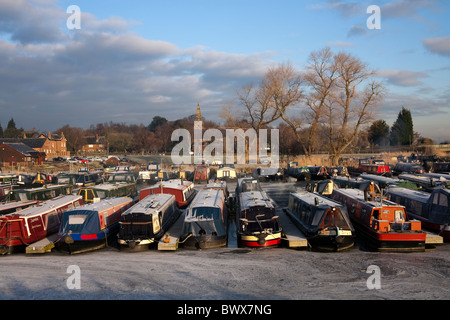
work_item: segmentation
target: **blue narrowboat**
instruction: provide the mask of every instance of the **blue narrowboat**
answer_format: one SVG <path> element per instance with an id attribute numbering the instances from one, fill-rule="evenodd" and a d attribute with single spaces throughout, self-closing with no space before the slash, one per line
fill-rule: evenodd
<path id="1" fill-rule="evenodd" d="M 102 200 L 98 202 L 87 204 L 74 210 L 64 212 L 58 235 L 58 239 L 55 245 L 57 249 L 72 254 L 96 250 L 108 246 L 108 242 L 113 237 L 117 235 L 119 228 L 119 221 L 122 214 L 134 204 L 133 198 L 126 197 L 110 198 Z"/>

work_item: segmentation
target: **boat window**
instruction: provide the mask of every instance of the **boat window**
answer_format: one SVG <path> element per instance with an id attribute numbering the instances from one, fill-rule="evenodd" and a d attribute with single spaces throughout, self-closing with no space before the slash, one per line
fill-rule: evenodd
<path id="1" fill-rule="evenodd" d="M 437 193 L 435 193 L 433 197 L 433 204 L 438 204 L 438 198 L 439 194 Z"/>
<path id="2" fill-rule="evenodd" d="M 97 194 L 98 198 L 102 199 L 106 198 L 106 192 L 104 191 L 97 191 Z"/>
<path id="3" fill-rule="evenodd" d="M 87 215 L 69 215 L 68 219 L 68 223 L 71 225 L 79 225 L 84 223 L 87 217 Z"/>
<path id="4" fill-rule="evenodd" d="M 315 213 L 314 218 L 313 216 L 312 226 L 317 226 L 320 222 L 323 216 L 323 214 L 324 210 L 317 210 Z"/>
<path id="5" fill-rule="evenodd" d="M 439 205 L 442 206 L 447 207 L 448 205 L 448 200 L 446 195 L 445 194 L 441 194 L 439 200 Z"/>
<path id="6" fill-rule="evenodd" d="M 395 210 L 394 212 L 395 222 L 397 222 L 404 221 L 404 217 L 403 210 Z"/>

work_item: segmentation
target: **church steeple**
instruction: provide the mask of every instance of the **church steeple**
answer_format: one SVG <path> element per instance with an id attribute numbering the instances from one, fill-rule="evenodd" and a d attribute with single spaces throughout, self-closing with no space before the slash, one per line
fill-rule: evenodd
<path id="1" fill-rule="evenodd" d="M 202 121 L 202 117 L 199 104 L 197 106 L 196 116 L 195 121 Z"/>

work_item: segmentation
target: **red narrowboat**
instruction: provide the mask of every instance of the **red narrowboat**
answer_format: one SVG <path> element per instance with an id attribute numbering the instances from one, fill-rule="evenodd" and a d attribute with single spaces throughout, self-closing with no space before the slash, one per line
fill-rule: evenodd
<path id="1" fill-rule="evenodd" d="M 391 176 L 392 174 L 389 166 L 385 164 L 386 163 L 382 160 L 366 159 L 360 159 L 359 162 L 359 167 L 350 169 L 350 171 L 354 171 L 354 172 L 359 174 L 362 173 L 374 174 L 378 175 Z"/>
<path id="2" fill-rule="evenodd" d="M 181 208 L 187 207 L 194 197 L 196 193 L 193 182 L 179 179 L 173 179 L 175 180 L 163 181 L 156 184 L 149 188 L 143 189 L 140 192 L 139 197 L 139 201 L 143 200 L 146 197 L 153 194 L 158 194 L 162 193 L 169 194 L 174 194 L 177 205 Z"/>
<path id="3" fill-rule="evenodd" d="M 25 247 L 48 236 L 58 232 L 63 213 L 68 210 L 81 206 L 83 203 L 81 196 L 69 195 L 62 196 L 48 200 L 39 204 L 11 214 L 0 216 L 0 253 L 4 254 L 16 252 L 25 252 Z"/>
<path id="4" fill-rule="evenodd" d="M 360 190 L 354 189 L 334 189 L 331 198 L 347 206 L 347 210 L 351 220 L 358 234 L 364 238 L 368 247 L 377 251 L 394 251 L 398 252 L 425 251 L 426 233 L 422 231 L 421 222 L 418 220 L 409 220 L 406 214 L 405 207 L 391 201 L 386 200 L 379 196 L 375 197 L 368 197 L 366 193 Z"/>

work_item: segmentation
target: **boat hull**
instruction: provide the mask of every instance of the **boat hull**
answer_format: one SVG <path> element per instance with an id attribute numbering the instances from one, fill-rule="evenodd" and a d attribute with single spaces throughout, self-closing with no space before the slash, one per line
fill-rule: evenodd
<path id="1" fill-rule="evenodd" d="M 281 244 L 281 232 L 276 232 L 278 233 L 268 234 L 269 233 L 250 234 L 238 233 L 238 243 L 239 247 L 279 247 Z"/>
<path id="2" fill-rule="evenodd" d="M 188 249 L 206 249 L 223 247 L 227 245 L 227 236 L 225 235 L 220 236 L 204 235 L 194 235 L 187 237 L 180 241 L 182 247 Z"/>
<path id="3" fill-rule="evenodd" d="M 71 254 L 75 254 L 98 250 L 107 247 L 117 238 L 117 234 L 119 226 L 117 222 L 117 224 L 111 227 L 106 230 L 93 234 L 73 234 L 65 235 L 58 240 L 55 245 L 57 250 Z"/>
<path id="4" fill-rule="evenodd" d="M 318 235 L 311 237 L 307 237 L 308 243 L 313 251 L 330 252 L 338 252 L 347 250 L 353 247 L 355 242 L 355 236 L 344 236 L 340 235 L 336 236 L 329 236 Z"/>
<path id="5" fill-rule="evenodd" d="M 412 233 L 399 233 L 395 232 L 383 233 L 377 233 L 353 221 L 357 233 L 364 241 L 364 246 L 365 244 L 370 251 L 391 252 L 421 252 L 425 251 L 426 234 L 422 232 Z"/>

